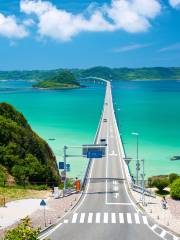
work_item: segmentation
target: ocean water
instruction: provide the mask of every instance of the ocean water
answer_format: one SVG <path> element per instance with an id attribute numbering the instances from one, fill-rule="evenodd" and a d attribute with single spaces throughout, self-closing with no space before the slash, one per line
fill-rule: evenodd
<path id="1" fill-rule="evenodd" d="M 40 136 L 46 140 L 53 150 L 57 158 L 57 161 L 63 161 L 63 147 L 66 145 L 70 147 L 78 146 L 79 147 L 83 144 L 89 144 L 93 143 L 94 137 L 96 132 L 100 117 L 104 100 L 105 88 L 103 85 L 96 84 L 92 84 L 87 88 L 72 90 L 60 90 L 56 91 L 52 90 L 42 90 L 32 89 L 32 83 L 22 81 L 18 82 L 14 81 L 8 81 L 4 82 L 0 82 L 0 102 L 7 102 L 11 104 L 19 111 L 23 113 L 34 131 L 36 131 Z M 87 159 L 80 157 L 76 158 L 72 157 L 67 159 L 67 162 L 71 164 L 71 172 L 67 173 L 71 177 L 76 177 L 74 176 L 82 177 L 85 168 L 87 164 Z M 67 153 L 70 155 L 81 155 L 81 149 L 83 148 L 69 148 Z M 48 139 L 55 139 L 53 141 Z"/>
<path id="2" fill-rule="evenodd" d="M 166 174 L 174 172 L 180 174 L 180 161 L 170 161 L 170 158 L 175 155 L 180 155 L 180 81 L 170 81 L 113 81 L 113 95 L 116 108 L 118 123 L 119 121 L 120 131 L 124 144 L 125 149 L 127 156 L 136 159 L 136 137 L 131 134 L 133 132 L 139 132 L 139 153 L 140 159 L 145 159 L 145 169 L 146 177 L 153 175 Z M 131 167 L 132 172 L 134 175 L 135 169 L 134 162 L 132 162 Z"/>
<path id="3" fill-rule="evenodd" d="M 136 158 L 136 138 L 130 134 L 137 131 L 139 134 L 139 151 L 140 159 L 145 159 L 145 167 L 146 177 L 159 174 L 167 174 L 173 172 L 180 173 L 180 161 L 170 161 L 170 157 L 176 155 L 180 155 L 180 81 L 112 81 L 113 97 L 116 106 L 117 118 L 120 128 L 120 133 L 123 140 L 126 153 L 128 157 Z M 44 91 L 31 88 L 32 83 L 26 82 L 7 81 L 5 82 L 0 82 L 0 102 L 4 101 L 13 104 L 17 109 L 23 113 L 34 130 L 49 143 L 55 154 L 58 162 L 62 160 L 63 146 L 80 146 L 85 143 L 92 143 L 94 138 L 101 113 L 104 99 L 105 89 L 103 85 L 95 84 L 90 84 L 88 88 L 84 88 L 75 90 L 59 91 Z M 71 166 L 71 172 L 67 174 L 72 177 L 82 176 L 87 163 L 87 159 L 79 157 L 72 157 L 67 159 Z M 81 148 L 68 148 L 68 154 L 81 154 Z M 131 170 L 134 175 L 135 166 L 132 161 L 131 166 Z M 48 140 L 52 138 L 56 139 L 54 141 Z"/>

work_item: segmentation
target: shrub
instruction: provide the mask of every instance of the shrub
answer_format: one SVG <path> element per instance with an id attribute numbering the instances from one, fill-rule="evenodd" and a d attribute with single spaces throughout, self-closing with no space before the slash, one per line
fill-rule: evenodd
<path id="1" fill-rule="evenodd" d="M 27 216 L 26 218 L 21 220 L 23 221 L 16 227 L 7 231 L 5 235 L 4 240 L 25 240 L 29 239 L 34 240 L 38 240 L 38 236 L 40 231 L 39 229 L 33 229 L 29 218 Z"/>
<path id="2" fill-rule="evenodd" d="M 169 181 L 168 178 L 164 178 L 159 177 L 155 178 L 154 178 L 152 182 L 152 186 L 156 187 L 159 191 L 160 192 L 162 192 L 164 188 L 165 188 L 169 185 Z"/>
<path id="3" fill-rule="evenodd" d="M 179 175 L 175 173 L 171 173 L 170 175 L 169 173 L 169 182 L 171 183 L 178 178 L 179 178 Z"/>
<path id="4" fill-rule="evenodd" d="M 171 183 L 171 188 L 170 193 L 171 197 L 175 199 L 180 200 L 180 178 L 179 178 L 175 180 L 174 180 L 172 184 Z"/>

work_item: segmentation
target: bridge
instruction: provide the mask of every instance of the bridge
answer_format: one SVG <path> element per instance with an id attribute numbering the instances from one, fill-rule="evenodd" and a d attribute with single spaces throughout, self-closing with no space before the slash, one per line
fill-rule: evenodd
<path id="1" fill-rule="evenodd" d="M 123 148 L 115 117 L 112 98 L 111 87 L 111 83 L 106 80 L 106 92 L 101 120 L 98 130 L 96 141 L 98 145 L 101 141 L 101 139 L 106 139 L 107 145 L 106 156 L 100 159 L 92 159 L 87 172 L 85 189 L 80 200 L 74 209 L 66 214 L 57 225 L 45 233 L 41 234 L 40 239 L 50 238 L 52 240 L 118 240 L 144 240 L 175 239 L 175 237 L 171 236 L 164 238 L 166 233 L 163 229 L 158 233 L 154 230 L 157 225 L 139 209 L 137 207 L 133 201 L 129 193 L 129 184 L 130 178 L 128 170 L 123 158 L 125 157 Z"/>

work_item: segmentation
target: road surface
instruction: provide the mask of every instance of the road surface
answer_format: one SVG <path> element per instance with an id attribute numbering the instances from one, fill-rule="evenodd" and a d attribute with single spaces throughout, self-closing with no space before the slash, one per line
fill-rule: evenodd
<path id="1" fill-rule="evenodd" d="M 56 227 L 43 234 L 40 239 L 44 239 L 48 237 L 52 240 L 132 240 L 158 240 L 163 238 L 168 240 L 175 239 L 162 230 L 161 232 L 154 231 L 157 226 L 153 223 L 144 215 L 140 213 L 132 201 L 128 193 L 123 164 L 122 154 L 120 146 L 120 140 L 114 113 L 110 82 L 107 82 L 103 114 L 97 139 L 97 143 L 100 143 L 100 139 L 103 138 L 107 139 L 107 146 L 106 157 L 99 159 L 93 159 L 89 173 L 85 191 L 79 203 L 72 211 L 68 213 Z M 103 120 L 107 118 L 107 122 Z"/>

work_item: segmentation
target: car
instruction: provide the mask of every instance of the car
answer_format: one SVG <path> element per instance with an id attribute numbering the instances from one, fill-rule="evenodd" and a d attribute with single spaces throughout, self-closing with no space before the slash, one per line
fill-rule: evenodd
<path id="1" fill-rule="evenodd" d="M 105 138 L 101 138 L 100 141 L 101 144 L 106 145 L 107 145 L 106 140 Z"/>
<path id="2" fill-rule="evenodd" d="M 106 120 L 104 117 L 103 122 L 107 122 L 107 118 Z"/>

